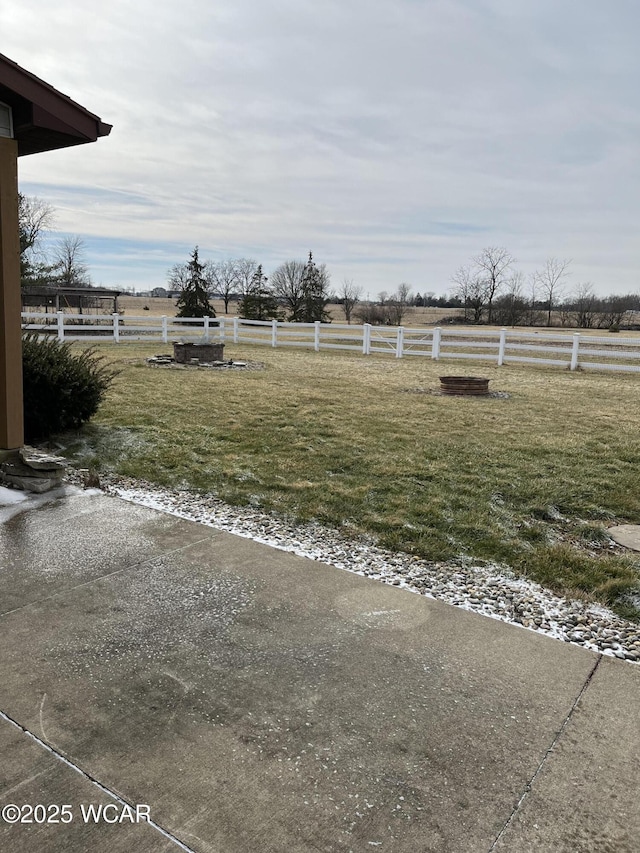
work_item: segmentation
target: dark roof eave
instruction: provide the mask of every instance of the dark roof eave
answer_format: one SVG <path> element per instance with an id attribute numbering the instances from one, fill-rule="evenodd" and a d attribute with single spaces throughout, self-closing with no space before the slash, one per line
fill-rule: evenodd
<path id="1" fill-rule="evenodd" d="M 10 105 L 14 113 L 14 135 L 18 143 L 19 156 L 67 147 L 94 141 L 110 133 L 112 126 L 108 124 L 36 76 L 22 68 L 0 53 L 0 99 Z"/>

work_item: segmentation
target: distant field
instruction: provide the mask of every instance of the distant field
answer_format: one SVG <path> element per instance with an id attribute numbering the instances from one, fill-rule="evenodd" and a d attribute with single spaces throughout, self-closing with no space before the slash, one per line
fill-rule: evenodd
<path id="1" fill-rule="evenodd" d="M 439 561 L 469 558 L 499 561 L 559 592 L 599 600 L 627 615 L 638 614 L 627 595 L 638 588 L 640 561 L 632 554 L 610 546 L 605 530 L 610 523 L 640 523 L 640 493 L 637 474 L 640 455 L 640 375 L 617 375 L 515 366 L 481 368 L 502 398 L 446 398 L 433 393 L 443 368 L 429 359 L 399 360 L 342 353 L 227 346 L 225 356 L 264 362 L 264 370 L 241 372 L 181 371 L 150 368 L 144 360 L 158 345 L 102 344 L 99 351 L 123 369 L 94 422 L 71 446 L 78 464 L 112 470 L 163 485 L 178 485 L 213 493 L 233 504 L 249 504 L 300 519 L 314 519 L 354 535 L 371 535 L 384 546 Z"/>
<path id="2" fill-rule="evenodd" d="M 158 298 L 130 297 L 124 296 L 119 298 L 119 307 L 125 311 L 125 320 L 127 315 L 140 316 L 147 314 L 151 316 L 176 316 L 175 300 Z M 419 308 L 410 308 L 407 313 L 405 320 L 407 325 L 419 326 L 423 324 L 433 324 L 443 317 L 460 314 L 459 309 Z M 230 310 L 228 314 L 224 315 L 224 304 L 222 300 L 213 299 L 212 303 L 217 316 L 236 316 L 237 302 L 231 302 L 229 306 Z M 328 309 L 333 321 L 342 323 L 346 322 L 342 306 L 334 304 L 329 304 Z"/>
<path id="3" fill-rule="evenodd" d="M 176 316 L 175 300 L 158 298 L 130 297 L 124 296 L 119 298 L 119 307 L 124 310 L 125 323 L 127 316 Z M 409 308 L 403 320 L 403 325 L 410 327 L 416 327 L 436 325 L 446 317 L 459 316 L 463 313 L 461 309 L 427 308 Z M 534 327 L 519 327 L 526 331 L 579 332 L 588 335 L 608 335 L 607 331 L 602 329 L 580 330 L 573 328 L 562 328 L 559 323 L 550 330 L 546 326 Z M 212 302 L 217 316 L 225 316 L 232 317 L 236 316 L 237 303 L 231 302 L 229 314 L 224 315 L 224 305 L 222 301 L 214 299 Z M 329 304 L 328 311 L 335 323 L 346 323 L 344 312 L 341 305 Z M 640 336 L 640 332 L 625 332 L 621 335 L 635 337 Z M 500 327 L 481 326 L 488 329 Z M 466 326 L 460 324 L 464 328 L 479 328 Z M 456 323 L 449 327 L 456 328 Z"/>

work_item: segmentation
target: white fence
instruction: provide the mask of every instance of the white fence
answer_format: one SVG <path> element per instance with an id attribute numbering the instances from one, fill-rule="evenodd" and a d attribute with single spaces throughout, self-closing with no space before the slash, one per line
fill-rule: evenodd
<path id="1" fill-rule="evenodd" d="M 331 349 L 349 350 L 367 355 L 374 353 L 390 354 L 397 358 L 420 356 L 435 359 L 461 359 L 493 362 L 498 365 L 520 362 L 564 367 L 633 372 L 640 372 L 640 339 L 610 334 L 606 337 L 584 334 L 535 332 L 518 329 L 497 330 L 395 327 L 313 323 L 309 324 L 222 318 L 123 317 L 119 315 L 80 315 L 22 312 L 23 328 L 30 331 L 56 335 L 59 340 L 161 341 L 165 343 L 175 340 L 195 340 L 241 344 L 259 344 L 275 347 L 287 346 L 312 348 L 317 351 Z"/>

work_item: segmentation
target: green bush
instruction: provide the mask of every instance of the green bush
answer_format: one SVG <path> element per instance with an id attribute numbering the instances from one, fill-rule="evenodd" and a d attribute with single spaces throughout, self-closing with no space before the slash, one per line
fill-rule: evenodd
<path id="1" fill-rule="evenodd" d="M 77 353 L 72 352 L 72 343 L 60 342 L 55 338 L 40 337 L 33 333 L 23 335 L 23 377 L 25 436 L 26 441 L 42 440 L 65 430 L 79 427 L 93 416 L 117 372 L 104 364 L 104 358 L 96 355 L 93 347 Z"/>

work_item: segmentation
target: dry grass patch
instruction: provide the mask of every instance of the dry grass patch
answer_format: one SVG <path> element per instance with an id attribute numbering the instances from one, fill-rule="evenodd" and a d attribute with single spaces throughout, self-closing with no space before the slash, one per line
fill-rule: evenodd
<path id="1" fill-rule="evenodd" d="M 232 503 L 255 505 L 301 519 L 310 519 L 375 537 L 382 545 L 439 561 L 466 556 L 502 562 L 560 592 L 591 596 L 630 615 L 628 594 L 637 588 L 639 561 L 611 546 L 604 530 L 608 524 L 640 521 L 640 490 L 637 485 L 637 465 L 640 454 L 639 410 L 640 376 L 574 373 L 551 368 L 473 366 L 473 371 L 492 378 L 491 389 L 509 394 L 508 398 L 452 398 L 417 392 L 437 388 L 439 374 L 470 372 L 458 363 L 327 353 L 227 346 L 224 356 L 265 362 L 263 371 L 175 371 L 148 368 L 144 359 L 163 347 L 128 344 L 100 346 L 123 369 L 94 423 L 84 433 L 77 460 L 164 485 L 184 485 L 215 494 Z"/>

